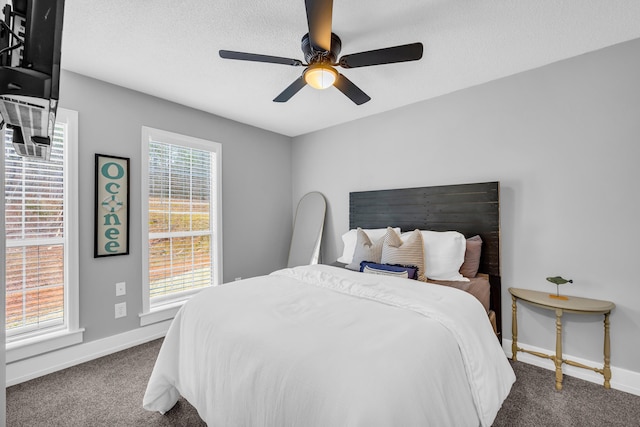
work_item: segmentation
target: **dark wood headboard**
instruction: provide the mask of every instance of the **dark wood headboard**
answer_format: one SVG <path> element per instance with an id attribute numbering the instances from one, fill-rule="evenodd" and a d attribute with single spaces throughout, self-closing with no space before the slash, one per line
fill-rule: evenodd
<path id="1" fill-rule="evenodd" d="M 439 231 L 457 231 L 469 237 L 479 234 L 483 241 L 481 262 L 479 272 L 488 274 L 491 287 L 490 292 L 490 309 L 495 312 L 498 331 L 498 336 L 501 340 L 502 315 L 501 310 L 499 181 L 482 183 L 357 192 L 351 192 L 349 205 L 350 215 L 349 229 L 362 228 L 383 228 L 389 226 L 400 227 L 403 232 L 417 229 Z"/>

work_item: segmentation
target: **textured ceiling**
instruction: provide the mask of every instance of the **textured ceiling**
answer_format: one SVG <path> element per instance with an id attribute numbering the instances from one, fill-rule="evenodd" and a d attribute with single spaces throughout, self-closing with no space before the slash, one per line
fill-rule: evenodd
<path id="1" fill-rule="evenodd" d="M 615 44 L 640 37 L 640 0 L 433 0 L 333 0 L 333 30 L 342 40 L 342 55 L 419 41 L 424 44 L 424 56 L 420 61 L 344 70 L 339 70 L 373 99 L 358 107 L 334 87 L 320 92 L 307 86 L 286 103 L 273 103 L 273 99 L 302 73 L 302 67 L 219 59 L 218 50 L 223 49 L 302 59 L 300 40 L 307 30 L 304 0 L 66 0 L 62 52 L 62 68 L 285 135 L 296 136 L 448 93 Z"/>

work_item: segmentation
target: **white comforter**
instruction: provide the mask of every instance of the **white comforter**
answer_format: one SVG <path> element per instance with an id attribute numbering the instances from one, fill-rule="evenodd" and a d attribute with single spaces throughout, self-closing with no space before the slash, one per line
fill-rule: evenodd
<path id="1" fill-rule="evenodd" d="M 160 351 L 144 397 L 143 408 L 164 413 L 173 407 L 181 395 L 193 405 L 209 426 L 490 426 L 515 380 L 515 376 L 495 336 L 482 306 L 475 297 L 457 289 L 386 276 L 370 275 L 322 265 L 316 265 L 276 271 L 270 275 L 240 281 L 203 291 L 186 303 L 173 321 Z"/>

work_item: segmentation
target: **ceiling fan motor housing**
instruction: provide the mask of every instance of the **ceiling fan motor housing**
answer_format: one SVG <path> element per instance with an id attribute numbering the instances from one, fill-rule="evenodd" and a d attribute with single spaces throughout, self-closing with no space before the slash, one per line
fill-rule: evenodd
<path id="1" fill-rule="evenodd" d="M 311 45 L 308 32 L 302 37 L 301 48 L 304 54 L 306 62 L 309 64 L 320 63 L 336 64 L 339 53 L 340 53 L 342 44 L 340 38 L 335 34 L 331 32 L 331 51 L 326 51 L 314 49 Z"/>

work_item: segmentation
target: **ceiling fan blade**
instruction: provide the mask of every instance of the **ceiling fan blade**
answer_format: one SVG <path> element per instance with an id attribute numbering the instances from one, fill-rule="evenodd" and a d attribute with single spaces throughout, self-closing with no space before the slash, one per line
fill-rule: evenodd
<path id="1" fill-rule="evenodd" d="M 349 80 L 342 74 L 338 74 L 338 77 L 333 85 L 355 103 L 355 104 L 360 105 L 368 102 L 371 98 L 353 83 Z"/>
<path id="2" fill-rule="evenodd" d="M 330 51 L 331 47 L 332 17 L 332 10 L 333 0 L 305 0 L 306 9 L 309 32 L 310 45 L 316 50 L 325 51 Z"/>
<path id="3" fill-rule="evenodd" d="M 241 52 L 232 51 L 224 50 L 220 50 L 219 54 L 221 58 L 228 59 L 251 61 L 258 62 L 279 64 L 295 66 L 299 66 L 303 65 L 302 61 L 295 59 L 265 55 Z"/>
<path id="4" fill-rule="evenodd" d="M 418 42 L 410 44 L 380 49 L 342 56 L 339 63 L 342 68 L 353 68 L 410 61 L 418 60 L 422 58 L 423 50 L 423 44 Z"/>
<path id="5" fill-rule="evenodd" d="M 272 101 L 274 102 L 286 102 L 306 85 L 306 82 L 302 76 L 297 79 L 291 84 L 281 93 Z"/>

